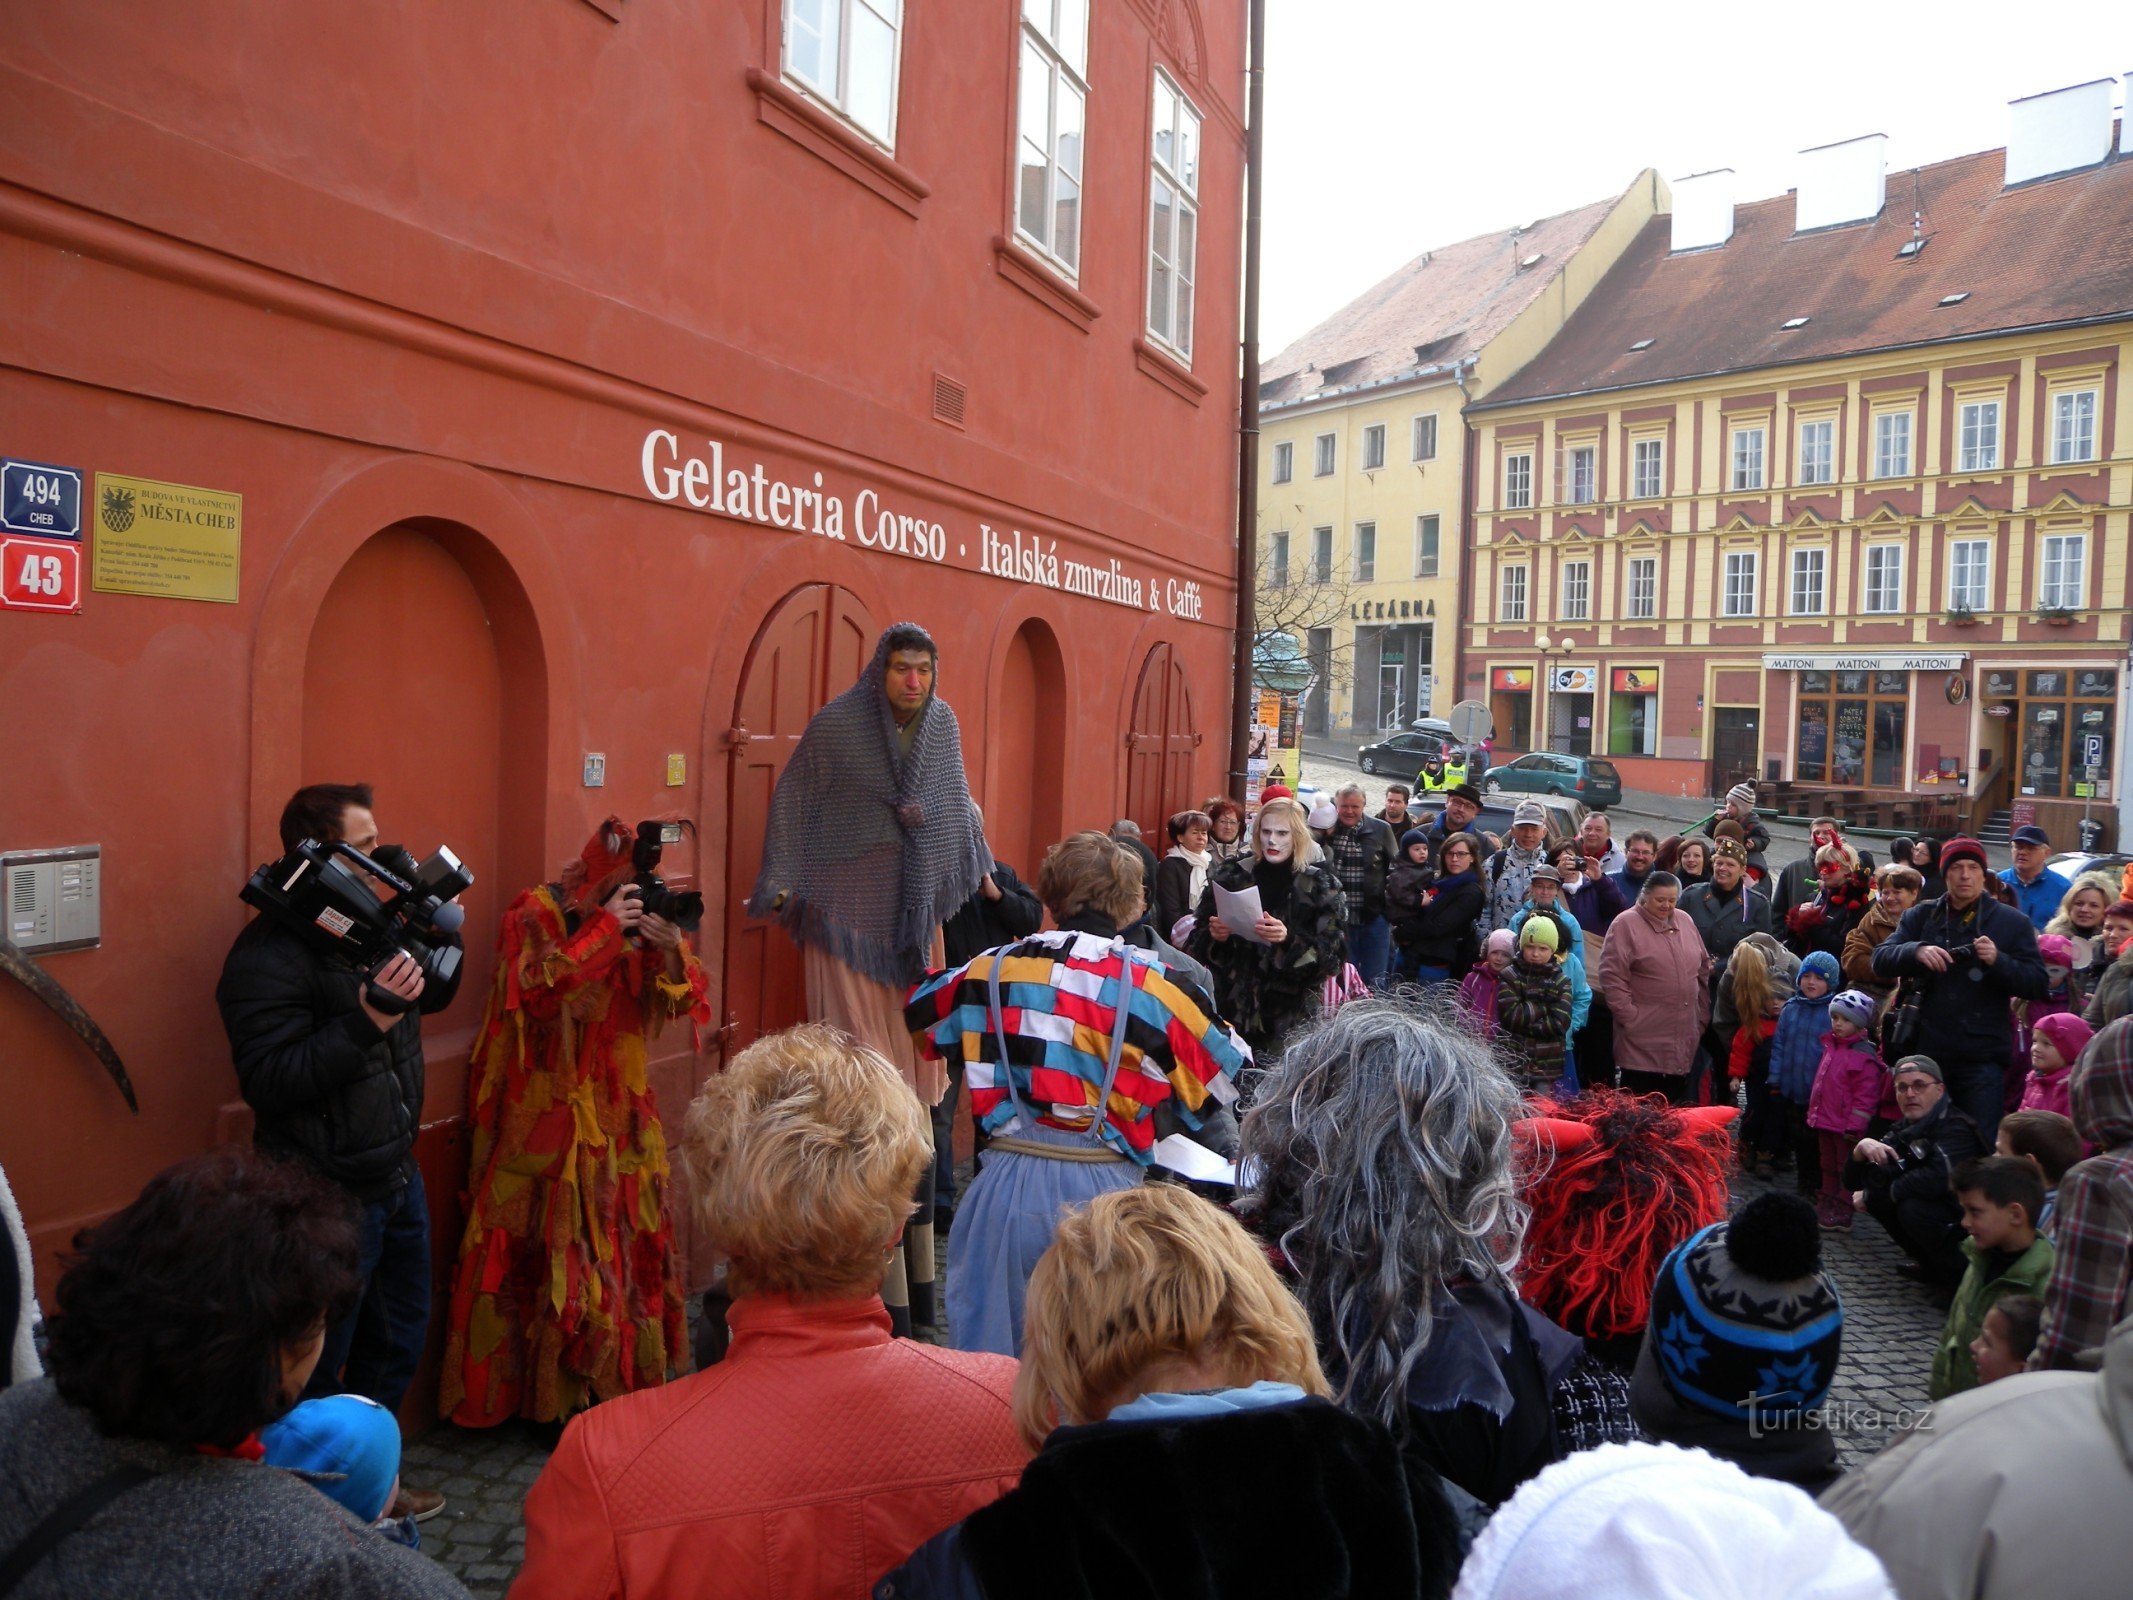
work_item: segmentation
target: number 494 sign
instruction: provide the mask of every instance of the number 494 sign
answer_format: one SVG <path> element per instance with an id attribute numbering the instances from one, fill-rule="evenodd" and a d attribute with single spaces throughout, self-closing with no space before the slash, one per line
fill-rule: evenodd
<path id="1" fill-rule="evenodd" d="M 78 540 L 80 536 L 81 476 L 75 469 L 0 457 L 0 530 L 47 539 Z"/>
<path id="2" fill-rule="evenodd" d="M 12 536 L 0 537 L 0 608 L 72 613 L 80 611 L 80 546 L 73 542 Z"/>

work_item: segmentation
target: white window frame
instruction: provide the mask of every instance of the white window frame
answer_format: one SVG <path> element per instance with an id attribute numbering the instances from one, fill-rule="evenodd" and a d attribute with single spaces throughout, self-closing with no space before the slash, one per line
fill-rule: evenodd
<path id="1" fill-rule="evenodd" d="M 1792 553 L 1789 593 L 1789 615 L 1804 617 L 1820 617 L 1827 614 L 1827 589 L 1828 549 L 1818 545 L 1795 548 Z M 1802 581 L 1811 579 L 1811 585 Z"/>
<path id="2" fill-rule="evenodd" d="M 1957 472 L 1989 472 L 1998 470 L 2000 461 L 2001 420 L 2001 400 L 1994 398 L 1959 402 L 1958 408 L 1958 453 Z"/>
<path id="3" fill-rule="evenodd" d="M 1294 441 L 1278 441 L 1273 446 L 1271 473 L 1271 482 L 1277 484 L 1289 483 L 1293 478 Z"/>
<path id="4" fill-rule="evenodd" d="M 1411 459 L 1416 462 L 1435 460 L 1438 453 L 1438 417 L 1436 413 L 1417 414 L 1411 420 Z"/>
<path id="5" fill-rule="evenodd" d="M 1866 545 L 1862 558 L 1861 614 L 1881 616 L 1901 614 L 1904 609 L 1905 546 L 1897 543 L 1879 543 Z"/>
<path id="6" fill-rule="evenodd" d="M 1286 588 L 1289 582 L 1290 534 L 1288 530 L 1275 530 L 1270 535 L 1269 561 L 1270 573 L 1266 586 L 1270 588 Z"/>
<path id="7" fill-rule="evenodd" d="M 2097 420 L 2100 407 L 2099 391 L 2094 388 L 2053 391 L 2049 464 L 2058 465 L 2091 462 L 2097 459 Z"/>
<path id="8" fill-rule="evenodd" d="M 1498 622 L 1503 623 L 1525 623 L 1528 619 L 1528 602 L 1529 568 L 1525 562 L 1502 566 L 1499 577 Z"/>
<path id="9" fill-rule="evenodd" d="M 1081 218 L 1086 214 L 1085 161 L 1088 95 L 1087 60 L 1088 8 L 1085 0 L 1023 0 L 1019 70 L 1014 223 L 1016 238 L 1071 282 L 1079 282 Z M 1033 114 L 1042 120 L 1044 141 L 1038 200 L 1039 232 L 1025 215 L 1032 149 L 1029 136 Z M 1072 238 L 1061 238 L 1062 176 L 1073 188 Z M 1075 109 L 1070 120 L 1061 115 L 1069 105 Z"/>
<path id="10" fill-rule="evenodd" d="M 1385 464 L 1386 442 L 1386 427 L 1382 424 L 1372 424 L 1365 427 L 1362 434 L 1362 470 L 1367 471 L 1381 470 Z"/>
<path id="11" fill-rule="evenodd" d="M 1432 578 L 1439 575 L 1441 563 L 1441 514 L 1427 513 L 1416 516 L 1414 576 L 1418 578 Z M 1430 547 L 1433 541 L 1438 546 L 1434 550 Z"/>
<path id="12" fill-rule="evenodd" d="M 1874 442 L 1873 477 L 1878 480 L 1903 478 L 1912 475 L 1913 413 L 1908 410 L 1888 410 L 1874 413 Z"/>
<path id="13" fill-rule="evenodd" d="M 1314 477 L 1324 477 L 1333 475 L 1337 469 L 1337 435 L 1331 432 L 1314 435 Z"/>
<path id="14" fill-rule="evenodd" d="M 1192 361 L 1199 209 L 1197 197 L 1203 118 L 1169 73 L 1157 66 L 1152 94 L 1155 124 L 1150 150 L 1148 268 L 1144 301 L 1149 338 L 1190 365 Z M 1175 207 L 1169 220 L 1170 254 L 1165 256 L 1162 198 L 1167 193 Z M 1172 111 L 1165 126 L 1166 102 Z"/>
<path id="15" fill-rule="evenodd" d="M 2040 540 L 2038 575 L 2038 606 L 2078 610 L 2085 606 L 2086 551 L 2087 537 L 2086 533 L 2045 533 Z"/>
<path id="16" fill-rule="evenodd" d="M 785 79 L 809 98 L 824 105 L 862 137 L 888 151 L 895 151 L 900 93 L 901 41 L 903 0 L 783 0 L 782 73 Z M 886 127 L 873 127 L 853 105 L 852 60 L 853 16 L 859 13 L 889 29 L 890 53 Z M 827 44 L 836 51 L 835 82 L 824 83 L 798 65 L 794 48 L 796 31 L 804 27 L 820 39 L 821 27 L 796 15 L 803 6 L 819 15 L 833 15 L 836 22 L 836 37 Z"/>
<path id="17" fill-rule="evenodd" d="M 1656 620 L 1658 560 L 1657 556 L 1630 556 L 1628 560 L 1625 600 L 1626 618 L 1630 620 Z"/>
<path id="18" fill-rule="evenodd" d="M 1957 538 L 1948 542 L 1949 570 L 1948 606 L 1950 610 L 1967 609 L 1975 613 L 1991 610 L 1991 568 L 1993 541 L 1988 538 Z"/>
<path id="19" fill-rule="evenodd" d="M 1375 582 L 1375 571 L 1377 547 L 1377 526 L 1374 520 L 1355 522 L 1352 532 L 1352 560 L 1354 579 L 1358 584 Z M 1368 549 L 1367 559 L 1365 554 L 1366 540 Z"/>
<path id="20" fill-rule="evenodd" d="M 1729 487 L 1734 492 L 1762 490 L 1765 486 L 1767 446 L 1767 430 L 1761 423 L 1731 429 Z"/>
<path id="21" fill-rule="evenodd" d="M 1559 621 L 1589 621 L 1591 617 L 1591 590 L 1592 562 L 1588 559 L 1565 561 L 1562 568 L 1562 593 Z"/>
<path id="22" fill-rule="evenodd" d="M 1591 504 L 1597 502 L 1597 446 L 1590 444 L 1572 446 L 1566 453 L 1566 485 L 1565 502 L 1569 504 Z"/>
<path id="23" fill-rule="evenodd" d="M 1721 566 L 1722 578 L 1721 616 L 1728 618 L 1753 618 L 1759 614 L 1759 550 L 1725 550 Z M 1747 581 L 1743 584 L 1736 580 L 1744 573 Z"/>
<path id="24" fill-rule="evenodd" d="M 1802 486 L 1832 484 L 1835 480 L 1835 420 L 1830 418 L 1814 418 L 1800 422 L 1796 482 Z"/>
<path id="25" fill-rule="evenodd" d="M 1632 440 L 1632 498 L 1641 500 L 1662 498 L 1665 492 L 1665 442 L 1663 438 L 1652 437 Z"/>
<path id="26" fill-rule="evenodd" d="M 1508 452 L 1504 458 L 1504 485 L 1503 508 L 1507 510 L 1529 510 L 1533 503 L 1533 453 L 1529 451 Z"/>
<path id="27" fill-rule="evenodd" d="M 1312 562 L 1310 571 L 1311 581 L 1318 583 L 1327 583 L 1331 581 L 1333 569 L 1333 529 L 1329 524 L 1313 528 Z"/>

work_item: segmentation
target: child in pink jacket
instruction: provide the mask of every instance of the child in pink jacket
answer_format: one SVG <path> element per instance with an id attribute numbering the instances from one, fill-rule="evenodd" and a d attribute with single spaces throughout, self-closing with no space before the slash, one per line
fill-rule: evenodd
<path id="1" fill-rule="evenodd" d="M 2071 1118 L 2070 1085 L 2074 1065 L 2094 1034 L 2080 1017 L 2066 1012 L 2045 1017 L 2034 1025 L 2030 1067 L 2025 1082 L 2018 1109 L 2051 1111 Z"/>
<path id="2" fill-rule="evenodd" d="M 1496 1002 L 1500 974 L 1510 966 L 1516 955 L 1515 937 L 1509 929 L 1497 929 L 1488 936 L 1481 958 L 1462 981 L 1459 991 L 1461 1009 L 1478 1024 L 1484 1039 L 1493 1038 L 1496 1030 Z"/>
<path id="3" fill-rule="evenodd" d="M 1823 1180 L 1817 1206 L 1821 1226 L 1849 1232 L 1853 1212 L 1843 1179 L 1846 1163 L 1858 1139 L 1864 1135 L 1878 1107 L 1887 1070 L 1878 1053 L 1871 1030 L 1878 1007 L 1875 998 L 1859 990 L 1845 990 L 1830 1001 L 1828 1011 L 1830 1031 L 1826 1034 L 1808 1105 L 1807 1122 L 1818 1140 Z"/>

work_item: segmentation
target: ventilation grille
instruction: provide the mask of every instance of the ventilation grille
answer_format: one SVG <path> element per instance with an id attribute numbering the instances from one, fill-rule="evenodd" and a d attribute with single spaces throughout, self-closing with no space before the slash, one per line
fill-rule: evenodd
<path id="1" fill-rule="evenodd" d="M 933 375 L 933 415 L 936 420 L 959 429 L 964 428 L 967 393 L 966 385 L 937 372 Z"/>

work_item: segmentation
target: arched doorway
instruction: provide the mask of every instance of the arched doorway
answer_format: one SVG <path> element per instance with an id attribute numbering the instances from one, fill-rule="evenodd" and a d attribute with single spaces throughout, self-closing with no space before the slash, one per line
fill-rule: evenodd
<path id="1" fill-rule="evenodd" d="M 749 918 L 745 904 L 758 876 L 772 793 L 812 715 L 830 698 L 853 684 L 870 658 L 879 628 L 862 602 L 847 589 L 820 583 L 803 586 L 783 599 L 759 629 L 742 670 L 730 743 L 723 994 L 726 1008 L 725 1048 L 730 1052 L 806 1017 L 803 969 L 798 948 L 775 922 Z M 836 796 L 822 796 L 824 826 L 834 826 Z"/>
<path id="2" fill-rule="evenodd" d="M 1056 637 L 1046 622 L 1031 617 L 1016 631 L 1006 651 L 997 706 L 986 735 L 993 744 L 992 784 L 985 808 L 988 839 L 996 855 L 1032 883 L 1045 851 L 1062 835 L 1067 715 L 1064 663 Z"/>
<path id="3" fill-rule="evenodd" d="M 1194 754 L 1199 744 L 1186 675 L 1172 645 L 1160 641 L 1147 652 L 1139 679 L 1128 741 L 1127 814 L 1141 826 L 1152 847 L 1168 847 L 1161 829 L 1171 814 L 1197 804 L 1203 796 L 1192 793 Z"/>
<path id="4" fill-rule="evenodd" d="M 465 1181 L 466 1056 L 485 1006 L 495 962 L 494 939 L 499 911 L 517 892 L 544 876 L 540 845 L 545 809 L 546 663 L 530 604 L 505 558 L 488 542 L 456 523 L 404 522 L 384 529 L 359 546 L 335 576 L 313 621 L 302 672 L 302 781 L 372 782 L 381 833 L 421 857 L 447 843 L 476 871 L 466 907 L 464 974 L 454 1004 L 423 1022 L 428 1066 L 424 1113 L 415 1151 L 431 1204 L 433 1305 L 443 1305 L 464 1222 L 459 1197 Z M 429 1350 L 401 1414 L 416 1426 L 431 1416 L 444 1319 L 433 1316 Z"/>

